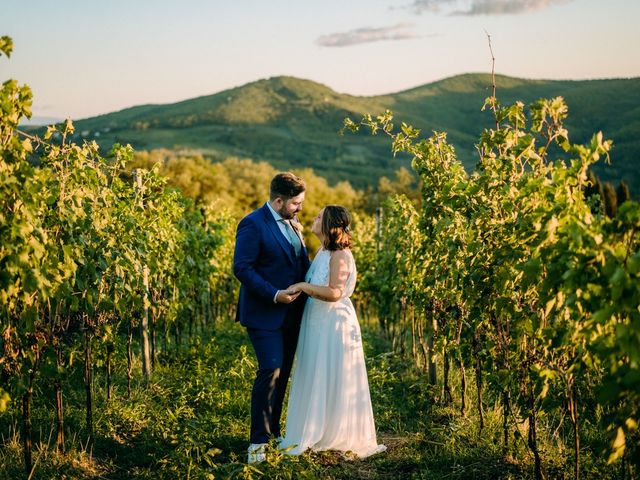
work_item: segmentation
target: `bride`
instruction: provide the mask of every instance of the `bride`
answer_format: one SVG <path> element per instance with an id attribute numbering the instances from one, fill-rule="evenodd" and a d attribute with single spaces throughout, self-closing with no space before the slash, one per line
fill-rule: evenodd
<path id="1" fill-rule="evenodd" d="M 343 207 L 330 205 L 323 208 L 314 220 L 312 231 L 320 240 L 322 244 L 306 276 L 307 281 L 292 285 L 288 290 L 304 292 L 309 296 L 303 314 L 289 399 L 286 423 L 286 434 L 279 446 L 289 454 L 299 455 L 308 449 L 350 451 L 361 458 L 386 450 L 385 446 L 377 443 L 360 328 L 350 297 L 356 284 L 356 266 L 350 250 L 351 242 L 349 212 Z"/>

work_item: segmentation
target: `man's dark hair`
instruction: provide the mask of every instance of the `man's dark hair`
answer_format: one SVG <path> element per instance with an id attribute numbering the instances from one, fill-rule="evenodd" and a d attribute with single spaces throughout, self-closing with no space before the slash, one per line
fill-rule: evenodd
<path id="1" fill-rule="evenodd" d="M 273 200 L 278 197 L 282 198 L 283 200 L 287 200 L 296 196 L 305 191 L 306 187 L 304 180 L 290 172 L 279 173 L 273 177 L 270 186 L 270 200 Z"/>

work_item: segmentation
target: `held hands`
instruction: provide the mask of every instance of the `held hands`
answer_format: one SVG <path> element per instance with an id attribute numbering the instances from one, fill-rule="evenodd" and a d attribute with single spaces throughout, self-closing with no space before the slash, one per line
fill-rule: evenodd
<path id="1" fill-rule="evenodd" d="M 291 303 L 296 300 L 299 295 L 304 292 L 309 293 L 305 290 L 311 285 L 305 282 L 300 282 L 290 286 L 285 290 L 279 291 L 276 299 L 277 303 L 281 303 L 286 304 Z"/>
<path id="2" fill-rule="evenodd" d="M 300 295 L 301 291 L 299 290 L 292 290 L 291 287 L 288 289 L 279 291 L 276 297 L 276 302 L 279 303 L 287 304 L 291 303 L 296 300 L 296 298 Z"/>
<path id="3" fill-rule="evenodd" d="M 306 289 L 310 286 L 307 282 L 299 282 L 288 287 L 287 291 L 292 292 L 297 292 L 298 294 L 301 292 L 308 293 Z"/>

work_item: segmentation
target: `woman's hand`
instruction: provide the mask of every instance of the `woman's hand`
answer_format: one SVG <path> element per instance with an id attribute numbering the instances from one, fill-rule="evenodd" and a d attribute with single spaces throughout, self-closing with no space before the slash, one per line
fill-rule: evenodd
<path id="1" fill-rule="evenodd" d="M 292 293 L 301 292 L 308 293 L 307 290 L 309 286 L 310 285 L 306 282 L 299 282 L 288 287 L 287 290 L 288 291 Z"/>

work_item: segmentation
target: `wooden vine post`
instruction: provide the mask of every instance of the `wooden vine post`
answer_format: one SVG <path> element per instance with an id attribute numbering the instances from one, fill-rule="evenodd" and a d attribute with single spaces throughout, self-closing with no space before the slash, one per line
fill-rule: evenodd
<path id="1" fill-rule="evenodd" d="M 142 363 L 142 369 L 146 380 L 149 380 L 151 373 L 151 368 L 149 324 L 149 270 L 146 263 L 143 268 L 143 311 L 140 323 L 141 349 Z M 144 208 L 142 189 L 142 173 L 139 169 L 135 169 L 134 172 L 136 192 L 140 209 Z"/>

